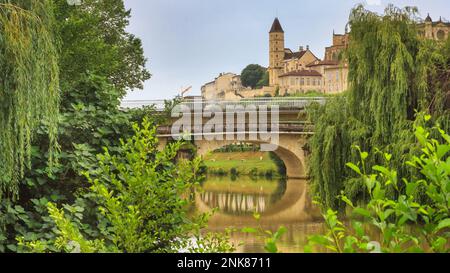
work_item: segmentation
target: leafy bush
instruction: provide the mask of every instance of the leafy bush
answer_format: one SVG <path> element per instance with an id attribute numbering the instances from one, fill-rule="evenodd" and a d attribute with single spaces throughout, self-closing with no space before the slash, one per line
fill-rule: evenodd
<path id="1" fill-rule="evenodd" d="M 444 131 L 437 127 L 430 131 L 418 125 L 415 130 L 415 136 L 421 147 L 421 156 L 412 156 L 406 165 L 415 169 L 421 176 L 405 178 L 399 178 L 397 170 L 389 168 L 392 155 L 386 153 L 382 155 L 385 161 L 385 165 L 377 165 L 372 167 L 373 173 L 368 171 L 365 162 L 369 154 L 358 149 L 361 160 L 360 164 L 349 163 L 346 165 L 362 178 L 369 198 L 367 205 L 363 207 L 355 205 L 346 195 L 341 195 L 339 199 L 347 204 L 355 215 L 363 218 L 363 222 L 355 220 L 347 227 L 338 218 L 338 212 L 328 209 L 324 215 L 326 225 L 328 229 L 327 234 L 313 236 L 308 239 L 310 243 L 306 250 L 312 251 L 314 245 L 319 245 L 332 251 L 341 252 L 362 252 L 373 251 L 375 245 L 380 248 L 374 251 L 391 252 L 449 252 L 450 224 L 449 212 L 450 202 L 450 136 Z M 365 232 L 364 223 L 381 234 L 381 241 L 377 242 Z M 443 143 L 431 137 L 432 133 L 438 133 Z M 424 202 L 420 196 L 421 191 L 425 192 L 427 198 Z M 395 191 L 393 198 L 388 195 L 388 191 Z"/>
<path id="2" fill-rule="evenodd" d="M 182 143 L 178 142 L 170 144 L 162 151 L 157 151 L 156 129 L 145 119 L 141 127 L 134 125 L 135 135 L 122 143 L 116 155 L 112 155 L 108 149 L 97 156 L 97 167 L 83 173 L 91 185 L 83 197 L 94 203 L 98 210 L 94 221 L 83 221 L 82 210 L 72 212 L 67 215 L 53 203 L 48 203 L 48 211 L 57 228 L 55 240 L 41 240 L 28 242 L 23 238 L 17 238 L 23 251 L 51 251 L 55 248 L 63 252 L 125 252 L 129 253 L 148 252 L 177 252 L 187 247 L 190 251 L 229 251 L 234 248 L 225 240 L 212 234 L 201 236 L 200 232 L 209 217 L 205 214 L 190 218 L 187 213 L 187 208 L 190 198 L 191 188 L 197 184 L 200 179 L 198 171 L 201 162 L 199 158 L 192 160 L 174 160 Z M 196 237 L 198 242 L 192 246 L 191 239 Z M 212 248 L 198 250 L 199 246 Z"/>

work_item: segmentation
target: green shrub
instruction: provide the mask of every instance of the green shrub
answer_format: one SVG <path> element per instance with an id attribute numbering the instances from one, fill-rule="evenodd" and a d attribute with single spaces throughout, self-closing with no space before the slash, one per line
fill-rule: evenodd
<path id="1" fill-rule="evenodd" d="M 316 244 L 333 251 L 340 252 L 429 252 L 450 252 L 449 246 L 450 238 L 450 220 L 449 216 L 450 198 L 450 136 L 444 131 L 437 127 L 430 131 L 418 125 L 415 130 L 415 136 L 422 149 L 420 155 L 410 157 L 406 164 L 411 168 L 417 170 L 420 176 L 400 178 L 397 170 L 390 168 L 391 154 L 381 154 L 386 164 L 373 166 L 370 171 L 365 162 L 369 155 L 367 152 L 363 152 L 357 147 L 361 160 L 359 164 L 348 163 L 347 166 L 353 171 L 360 176 L 365 186 L 369 201 L 365 206 L 357 206 L 344 194 L 338 197 L 351 209 L 354 216 L 362 217 L 363 221 L 353 220 L 348 227 L 339 220 L 337 211 L 328 208 L 324 215 L 327 231 L 326 235 L 317 235 L 309 237 L 309 244 L 306 250 L 310 252 Z M 378 243 L 365 232 L 364 225 L 371 227 L 381 234 L 381 239 Z M 441 142 L 431 137 L 432 133 L 436 133 L 440 136 Z M 420 192 L 424 192 L 427 198 L 425 202 L 420 196 Z M 395 191 L 395 195 L 387 195 L 391 191 Z"/>
<path id="2" fill-rule="evenodd" d="M 117 155 L 111 155 L 107 147 L 103 154 L 98 155 L 97 168 L 83 173 L 91 185 L 84 197 L 94 203 L 99 213 L 95 215 L 97 226 L 90 227 L 78 210 L 67 215 L 53 203 L 48 203 L 48 210 L 51 218 L 56 224 L 56 240 L 27 242 L 24 238 L 17 238 L 22 251 L 51 251 L 50 245 L 62 252 L 123 252 L 130 253 L 153 252 L 179 252 L 182 248 L 192 252 L 215 251 L 229 251 L 234 248 L 222 237 L 212 234 L 201 236 L 200 231 L 205 225 L 209 215 L 204 214 L 194 217 L 188 217 L 187 210 L 190 198 L 191 188 L 199 182 L 198 170 L 201 162 L 199 158 L 191 160 L 174 160 L 182 143 L 178 142 L 170 144 L 162 151 L 157 151 L 156 129 L 145 119 L 141 127 L 134 125 L 135 135 L 122 143 Z M 196 238 L 198 243 L 194 246 L 191 242 L 192 238 Z M 94 235 L 87 230 L 98 230 Z M 210 248 L 201 250 L 202 245 Z M 201 239 L 206 238 L 207 242 Z"/>

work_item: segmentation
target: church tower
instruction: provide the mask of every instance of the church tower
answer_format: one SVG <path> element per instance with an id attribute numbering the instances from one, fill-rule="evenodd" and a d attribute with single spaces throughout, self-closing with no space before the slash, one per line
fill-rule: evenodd
<path id="1" fill-rule="evenodd" d="M 429 14 L 428 14 L 425 20 L 425 38 L 429 39 L 433 39 L 433 28 L 432 24 L 433 24 L 432 20 Z"/>
<path id="2" fill-rule="evenodd" d="M 279 84 L 278 77 L 282 70 L 282 63 L 284 59 L 285 49 L 284 32 L 278 19 L 279 18 L 275 18 L 269 33 L 269 69 L 268 67 L 269 75 L 269 82 L 270 86 L 275 86 Z"/>

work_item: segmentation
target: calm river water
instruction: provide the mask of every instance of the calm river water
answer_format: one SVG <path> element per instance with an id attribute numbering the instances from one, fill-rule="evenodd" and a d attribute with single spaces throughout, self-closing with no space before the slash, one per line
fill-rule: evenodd
<path id="1" fill-rule="evenodd" d="M 263 229 L 275 231 L 281 226 L 285 226 L 288 230 L 281 239 L 278 245 L 280 251 L 286 253 L 294 253 L 303 252 L 303 248 L 307 242 L 307 236 L 323 232 L 322 222 L 319 210 L 312 204 L 306 180 L 284 180 L 260 178 L 254 179 L 244 176 L 232 179 L 231 177 L 208 177 L 202 185 L 202 190 L 196 194 L 196 210 L 200 212 L 206 212 L 214 208 L 218 208 L 217 212 L 213 215 L 209 222 L 209 231 L 223 231 L 227 228 L 233 227 L 239 230 L 244 227 L 256 227 L 260 224 Z M 253 253 L 258 252 L 264 252 L 264 244 L 262 239 L 253 234 L 234 232 L 231 239 L 236 244 L 242 243 L 237 248 L 237 252 Z M 262 215 L 259 223 L 252 217 L 255 211 Z"/>

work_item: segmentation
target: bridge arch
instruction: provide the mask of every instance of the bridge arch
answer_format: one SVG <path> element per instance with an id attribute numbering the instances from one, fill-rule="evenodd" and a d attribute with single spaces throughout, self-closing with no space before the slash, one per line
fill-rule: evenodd
<path id="1" fill-rule="evenodd" d="M 307 140 L 296 135 L 279 135 L 279 143 L 277 148 L 274 152 L 284 163 L 286 167 L 286 174 L 288 178 L 299 179 L 306 178 L 306 172 L 307 168 L 306 164 L 305 155 L 303 148 Z M 204 156 L 220 148 L 239 142 L 253 144 L 270 144 L 266 142 L 258 140 L 244 140 L 240 141 L 232 140 L 196 140 L 194 143 L 198 149 L 196 153 L 200 156 Z"/>

